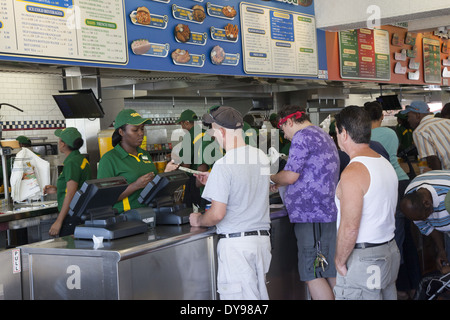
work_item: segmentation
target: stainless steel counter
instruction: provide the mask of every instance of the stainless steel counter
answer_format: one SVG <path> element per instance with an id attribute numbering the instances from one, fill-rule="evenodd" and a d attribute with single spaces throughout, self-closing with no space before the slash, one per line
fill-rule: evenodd
<path id="1" fill-rule="evenodd" d="M 45 226 L 56 219 L 58 213 L 57 202 L 56 200 L 49 200 L 45 201 L 39 201 L 21 204 L 7 205 L 0 206 L 0 248 L 12 247 L 28 243 L 44 240 L 48 238 L 47 228 L 40 228 L 44 225 Z"/>
<path id="2" fill-rule="evenodd" d="M 111 241 L 105 241 L 99 246 L 94 245 L 93 240 L 77 240 L 71 236 L 44 241 L 20 247 L 21 255 L 22 299 L 195 299 L 204 300 L 217 299 L 216 286 L 216 249 L 217 239 L 214 228 L 194 228 L 187 224 L 180 226 L 158 226 L 143 234 Z M 270 299 L 307 299 L 306 285 L 299 280 L 297 268 L 297 249 L 293 226 L 289 221 L 286 212 L 283 208 L 271 209 L 272 226 L 271 230 L 272 250 L 272 262 L 267 278 Z"/>
<path id="3" fill-rule="evenodd" d="M 112 241 L 103 242 L 100 246 L 96 246 L 92 240 L 77 240 L 70 236 L 27 245 L 21 247 L 23 299 L 216 299 L 215 282 L 215 228 L 192 228 L 188 225 L 181 226 L 159 226 L 146 233 Z"/>

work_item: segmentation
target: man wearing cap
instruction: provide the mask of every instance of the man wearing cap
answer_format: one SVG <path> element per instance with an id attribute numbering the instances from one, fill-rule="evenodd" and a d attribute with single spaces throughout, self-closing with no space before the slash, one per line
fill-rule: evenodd
<path id="1" fill-rule="evenodd" d="M 221 299 L 248 300 L 269 299 L 265 281 L 265 275 L 269 269 L 271 258 L 269 202 L 269 178 L 270 162 L 264 152 L 255 147 L 245 143 L 242 130 L 243 126 L 243 117 L 236 109 L 221 105 L 202 117 L 205 124 L 211 124 L 214 136 L 219 144 L 226 152 L 225 156 L 216 161 L 210 173 L 205 172 L 197 175 L 198 179 L 206 184 L 202 197 L 212 202 L 211 208 L 203 214 L 199 213 L 191 213 L 190 218 L 191 226 L 216 226 L 219 241 L 217 246 L 218 266 L 217 286 Z"/>
<path id="2" fill-rule="evenodd" d="M 404 114 L 408 113 L 408 122 L 413 130 L 413 139 L 418 151 L 419 158 L 426 159 L 429 167 L 433 170 L 443 169 L 448 170 L 450 169 L 450 119 L 436 118 L 431 114 L 427 103 L 423 101 L 411 101 L 413 102 L 400 113 Z"/>
<path id="3" fill-rule="evenodd" d="M 114 206 L 118 213 L 145 206 L 138 201 L 139 195 L 143 188 L 154 178 L 157 173 L 156 167 L 152 161 L 150 155 L 147 151 L 140 148 L 144 137 L 144 126 L 151 123 L 150 119 L 141 118 L 141 115 L 132 109 L 123 109 L 116 117 L 114 124 L 115 130 L 112 137 L 112 144 L 114 148 L 103 155 L 99 162 L 97 178 L 105 178 L 122 176 L 126 179 L 128 186 L 120 196 Z"/>
<path id="4" fill-rule="evenodd" d="M 408 186 L 405 192 L 405 195 L 401 203 L 401 207 L 404 214 L 416 224 L 421 233 L 432 238 L 437 248 L 437 260 L 438 268 L 442 267 L 443 263 L 450 261 L 450 192 L 450 170 L 433 170 L 420 175 L 414 178 Z"/>
<path id="5" fill-rule="evenodd" d="M 212 157 L 206 154 L 205 150 L 212 141 L 212 139 L 200 125 L 195 124 L 198 118 L 194 111 L 187 109 L 182 112 L 179 119 L 175 122 L 180 124 L 182 128 L 186 133 L 183 137 L 179 154 L 181 162 L 181 166 L 195 170 L 204 172 L 209 170 L 213 163 Z M 201 190 L 203 187 L 198 184 L 195 177 L 188 173 L 190 179 L 185 188 L 183 202 L 190 207 L 194 204 L 198 206 L 204 207 L 203 201 L 201 197 Z M 171 166 L 169 165 L 166 171 L 170 171 Z"/>
<path id="6" fill-rule="evenodd" d="M 85 181 L 91 179 L 91 168 L 88 161 L 79 151 L 84 142 L 80 133 L 75 127 L 69 127 L 63 130 L 59 129 L 55 130 L 55 136 L 59 137 L 58 147 L 60 152 L 66 156 L 63 165 L 63 169 L 57 180 L 56 186 L 48 185 L 44 187 L 44 194 L 48 194 L 57 193 L 58 209 L 59 213 L 57 218 L 50 228 L 49 233 L 52 236 L 64 236 L 73 234 L 75 226 L 81 223 L 78 217 L 72 217 L 67 215 L 69 211 L 69 206 L 76 192 L 82 185 Z"/>

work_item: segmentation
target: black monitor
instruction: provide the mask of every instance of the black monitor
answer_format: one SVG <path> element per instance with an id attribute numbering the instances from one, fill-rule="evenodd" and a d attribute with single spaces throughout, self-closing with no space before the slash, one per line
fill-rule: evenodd
<path id="1" fill-rule="evenodd" d="M 383 110 L 401 110 L 402 108 L 398 98 L 398 95 L 382 95 L 375 99 L 382 105 Z"/>
<path id="2" fill-rule="evenodd" d="M 126 189 L 128 185 L 126 179 L 122 177 L 112 177 L 114 178 L 109 178 L 89 180 L 85 181 L 80 189 L 75 194 L 69 206 L 69 214 L 77 216 L 82 220 L 99 218 L 103 213 L 108 211 L 114 214 L 113 207 L 121 193 Z"/>
<path id="3" fill-rule="evenodd" d="M 187 174 L 179 170 L 177 170 L 170 172 L 165 172 L 157 174 L 153 180 L 147 184 L 148 185 L 144 188 L 139 197 L 139 202 L 147 205 L 148 206 L 153 206 L 158 198 L 173 197 L 175 191 L 180 187 L 186 184 L 189 180 Z"/>
<path id="4" fill-rule="evenodd" d="M 57 95 L 52 95 L 62 113 L 65 118 L 104 118 L 104 112 L 102 107 L 99 101 L 95 96 L 92 89 L 84 89 L 80 90 L 72 90 L 58 91 L 61 93 Z"/>
<path id="5" fill-rule="evenodd" d="M 85 223 L 75 226 L 74 237 L 78 239 L 91 239 L 95 236 L 110 240 L 126 237 L 145 232 L 148 230 L 148 224 L 131 215 L 127 215 L 131 210 L 117 216 L 117 211 L 113 207 L 120 195 L 128 186 L 126 179 L 122 177 L 113 177 L 111 178 L 98 179 L 85 181 L 82 186 L 76 193 L 70 204 L 69 214 L 80 218 Z"/>

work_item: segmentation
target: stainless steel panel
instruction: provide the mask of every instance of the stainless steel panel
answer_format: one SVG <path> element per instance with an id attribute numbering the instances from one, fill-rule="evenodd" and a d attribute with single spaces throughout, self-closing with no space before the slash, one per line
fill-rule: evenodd
<path id="1" fill-rule="evenodd" d="M 15 249 L 11 250 L 0 251 L 0 300 L 22 300 L 21 275 L 20 249 Z"/>
<path id="2" fill-rule="evenodd" d="M 181 300 L 185 299 L 194 300 L 210 300 L 216 298 L 215 281 L 215 267 L 214 258 L 213 237 L 210 237 L 190 242 L 187 242 L 147 254 L 123 261 L 119 262 L 119 277 L 120 299 L 174 299 Z"/>

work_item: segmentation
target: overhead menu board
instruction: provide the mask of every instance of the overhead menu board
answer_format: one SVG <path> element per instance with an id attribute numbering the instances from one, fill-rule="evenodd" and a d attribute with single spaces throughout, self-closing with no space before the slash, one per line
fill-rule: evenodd
<path id="1" fill-rule="evenodd" d="M 0 0 L 0 53 L 13 55 L 91 61 L 102 63 L 119 64 L 124 64 L 128 62 L 126 31 L 124 21 L 124 9 L 123 0 L 79 0 L 75 3 L 71 0 L 32 0 L 28 1 Z"/>
<path id="2" fill-rule="evenodd" d="M 343 31 L 339 32 L 340 71 L 342 79 L 355 79 L 384 80 L 389 81 L 391 73 L 390 70 L 390 55 L 389 32 L 385 30 L 375 29 L 361 29 L 357 30 Z"/>
<path id="3" fill-rule="evenodd" d="M 436 83 L 441 84 L 441 62 L 440 51 L 441 45 L 440 41 L 435 39 L 423 38 L 423 49 L 424 71 L 424 79 L 425 83 Z"/>
<path id="4" fill-rule="evenodd" d="M 301 78 L 326 78 L 327 74 L 325 42 L 325 32 L 315 28 L 314 6 L 311 0 L 293 1 L 277 0 L 273 1 L 249 0 L 242 2 L 235 0 L 67 0 L 0 0 L 0 59 L 44 63 L 122 68 L 141 70 L 245 76 L 246 75 Z"/>
<path id="5" fill-rule="evenodd" d="M 318 61 L 315 20 L 314 16 L 301 14 L 291 11 L 282 10 L 270 7 L 249 3 L 242 2 L 240 6 L 241 18 L 242 46 L 244 62 L 244 72 L 249 73 L 277 74 L 290 75 L 308 75 L 316 76 L 318 72 Z"/>

